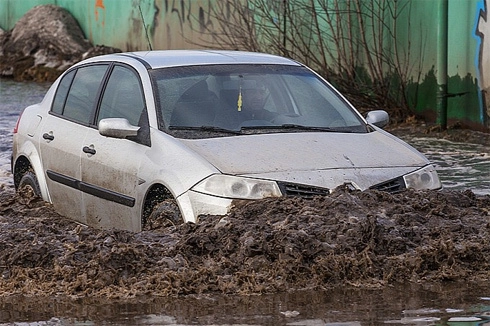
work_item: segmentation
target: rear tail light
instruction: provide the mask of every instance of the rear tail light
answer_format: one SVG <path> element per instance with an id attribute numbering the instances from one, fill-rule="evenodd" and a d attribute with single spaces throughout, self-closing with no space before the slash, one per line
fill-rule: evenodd
<path id="1" fill-rule="evenodd" d="M 23 111 L 20 113 L 15 126 L 13 130 L 13 132 L 15 135 L 18 131 L 19 124 L 22 116 Z"/>

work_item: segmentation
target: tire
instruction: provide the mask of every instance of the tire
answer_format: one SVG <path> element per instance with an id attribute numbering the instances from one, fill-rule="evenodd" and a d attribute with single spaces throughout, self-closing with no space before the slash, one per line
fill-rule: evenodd
<path id="1" fill-rule="evenodd" d="M 174 199 L 167 199 L 155 205 L 155 206 L 151 213 L 145 221 L 145 223 L 143 226 L 143 230 L 152 230 L 164 228 L 166 227 L 179 225 L 184 223 L 183 219 L 178 206 Z"/>
<path id="2" fill-rule="evenodd" d="M 18 195 L 23 201 L 30 202 L 36 199 L 41 198 L 41 192 L 39 184 L 37 179 L 35 173 L 31 171 L 27 171 L 22 177 L 19 183 L 17 190 Z"/>

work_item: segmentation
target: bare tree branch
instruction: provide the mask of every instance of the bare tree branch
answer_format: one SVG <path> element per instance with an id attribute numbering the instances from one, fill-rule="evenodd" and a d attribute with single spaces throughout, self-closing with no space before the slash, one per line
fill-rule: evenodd
<path id="1" fill-rule="evenodd" d="M 395 119 L 402 119 L 411 114 L 410 109 L 412 105 L 407 95 L 410 79 L 416 69 L 420 70 L 421 61 L 412 60 L 410 34 L 403 45 L 398 37 L 398 24 L 401 13 L 410 23 L 411 6 L 408 2 L 400 6 L 398 1 L 390 0 L 374 0 L 370 1 L 354 0 L 224 0 L 215 2 L 205 16 L 212 24 L 200 25 L 200 33 L 203 37 L 200 46 L 271 53 L 286 56 L 302 62 L 316 70 L 326 77 L 359 108 L 382 107 L 390 112 Z"/>

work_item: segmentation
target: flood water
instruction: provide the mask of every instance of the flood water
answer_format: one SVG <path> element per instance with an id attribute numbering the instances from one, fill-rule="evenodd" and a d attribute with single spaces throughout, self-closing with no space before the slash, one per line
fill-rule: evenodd
<path id="1" fill-rule="evenodd" d="M 283 293 L 272 295 L 236 296 L 197 296 L 182 298 L 143 298 L 126 301 L 58 298 L 0 297 L 0 325 L 346 325 L 490 325 L 490 284 L 467 285 L 463 283 L 451 285 L 426 287 L 416 284 L 393 286 L 382 289 L 363 290 L 355 289 L 312 291 L 297 293 Z M 460 190 L 470 189 L 476 194 L 490 194 L 490 145 L 466 144 L 426 137 L 401 137 L 426 155 L 437 167 L 444 187 Z M 45 84 L 22 83 L 0 80 L 0 189 L 12 186 L 10 163 L 12 131 L 18 115 L 24 107 L 40 101 L 49 85 Z"/>
<path id="2" fill-rule="evenodd" d="M 459 190 L 470 189 L 476 194 L 490 194 L 490 144 L 477 144 L 453 142 L 447 140 L 425 137 L 401 137 L 427 156 L 430 161 L 434 163 L 441 178 L 444 188 L 459 189 Z"/>

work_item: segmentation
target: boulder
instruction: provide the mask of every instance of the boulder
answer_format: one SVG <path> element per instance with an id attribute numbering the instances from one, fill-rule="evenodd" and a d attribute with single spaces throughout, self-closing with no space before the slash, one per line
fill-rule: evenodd
<path id="1" fill-rule="evenodd" d="M 122 52 L 118 49 L 102 46 L 95 47 L 86 39 L 78 23 L 66 9 L 53 5 L 40 5 L 31 9 L 17 22 L 12 30 L 7 32 L 0 31 L 0 77 L 11 77 L 19 81 L 33 80 L 38 81 L 53 81 L 66 69 L 83 58 L 89 57 L 93 53 L 100 54 Z"/>

